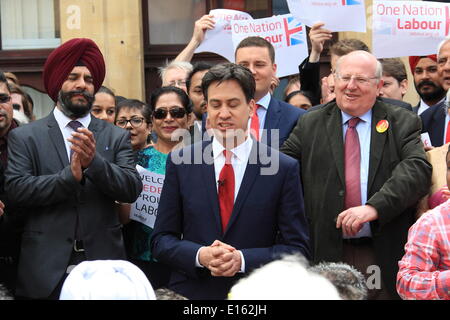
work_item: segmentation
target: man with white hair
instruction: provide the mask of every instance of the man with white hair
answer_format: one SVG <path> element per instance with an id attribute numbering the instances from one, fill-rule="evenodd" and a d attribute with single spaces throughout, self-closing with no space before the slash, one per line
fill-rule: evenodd
<path id="1" fill-rule="evenodd" d="M 315 264 L 322 261 L 342 261 L 354 266 L 367 277 L 378 278 L 369 289 L 369 299 L 399 298 L 395 289 L 397 268 L 397 262 L 402 256 L 408 230 L 413 221 L 416 202 L 430 190 L 431 166 L 427 160 L 420 137 L 420 119 L 416 114 L 399 107 L 385 103 L 376 99 L 383 85 L 381 64 L 373 55 L 364 51 L 354 51 L 339 58 L 334 75 L 336 100 L 304 115 L 280 150 L 301 161 L 302 181 L 304 188 L 305 210 L 310 222 Z"/>
<path id="2" fill-rule="evenodd" d="M 164 67 L 160 68 L 159 72 L 162 80 L 162 86 L 174 86 L 179 88 L 183 90 L 187 93 L 186 81 L 190 72 L 192 72 L 193 68 L 189 62 L 181 61 L 173 61 L 169 63 Z"/>
<path id="3" fill-rule="evenodd" d="M 232 287 L 228 296 L 228 300 L 330 300 L 341 300 L 338 291 L 328 279 L 317 273 L 307 269 L 308 262 L 302 256 L 296 255 L 287 255 L 280 259 L 269 263 L 255 270 L 246 277 L 240 280 Z"/>

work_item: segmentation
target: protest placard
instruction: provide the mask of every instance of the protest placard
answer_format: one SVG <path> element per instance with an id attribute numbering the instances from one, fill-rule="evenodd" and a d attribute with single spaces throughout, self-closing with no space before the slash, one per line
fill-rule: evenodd
<path id="1" fill-rule="evenodd" d="M 259 36 L 271 42 L 275 49 L 275 62 L 277 65 L 277 76 L 282 77 L 298 73 L 298 66 L 308 55 L 308 49 L 306 37 L 306 30 L 304 25 L 290 14 L 267 18 L 250 20 L 243 20 L 239 21 L 235 20 L 231 22 L 233 44 L 236 49 L 241 40 L 250 36 Z"/>
<path id="2" fill-rule="evenodd" d="M 231 24 L 230 23 L 235 20 L 252 20 L 253 18 L 248 13 L 236 10 L 222 9 L 214 9 L 216 10 L 211 10 L 209 14 L 214 16 L 215 24 L 214 29 L 206 31 L 204 40 L 194 52 L 196 53 L 205 52 L 212 52 L 222 56 L 231 62 L 234 62 L 234 48 L 232 44 Z"/>
<path id="3" fill-rule="evenodd" d="M 157 173 L 151 172 L 138 165 L 136 167 L 141 178 L 143 186 L 143 189 L 137 200 L 131 205 L 130 219 L 140 222 L 152 228 L 153 228 L 156 219 L 161 192 L 165 176 Z"/>
<path id="4" fill-rule="evenodd" d="M 437 46 L 449 33 L 450 18 L 449 11 L 449 4 L 433 2 L 413 1 L 386 1 L 374 0 L 373 5 L 373 53 L 378 58 L 386 58 L 416 55 L 419 56 L 433 54 L 437 53 Z"/>
<path id="5" fill-rule="evenodd" d="M 321 21 L 325 23 L 325 28 L 335 32 L 347 31 L 366 32 L 366 17 L 364 0 L 287 0 L 288 6 L 291 13 L 301 22 L 310 27 L 317 22 Z"/>

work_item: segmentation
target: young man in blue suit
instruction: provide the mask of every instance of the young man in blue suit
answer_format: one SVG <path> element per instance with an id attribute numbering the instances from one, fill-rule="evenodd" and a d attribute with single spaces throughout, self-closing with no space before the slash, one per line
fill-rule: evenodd
<path id="1" fill-rule="evenodd" d="M 152 253 L 156 259 L 170 266 L 172 270 L 169 288 L 191 299 L 225 299 L 232 285 L 249 272 L 287 253 L 298 252 L 310 258 L 308 227 L 304 212 L 298 162 L 251 138 L 248 133 L 248 123 L 254 111 L 255 81 L 249 69 L 233 64 L 222 64 L 214 67 L 203 77 L 202 86 L 207 104 L 208 118 L 215 135 L 212 140 L 200 142 L 170 154 L 167 161 L 166 176 L 160 200 L 159 208 L 151 243 Z"/>
<path id="2" fill-rule="evenodd" d="M 275 63 L 275 50 L 271 43 L 263 38 L 255 36 L 246 38 L 241 41 L 235 51 L 235 59 L 236 63 L 248 68 L 251 71 L 256 83 L 256 87 L 254 99 L 256 103 L 255 111 L 250 121 L 250 127 L 253 129 L 259 128 L 257 135 L 260 141 L 278 150 L 285 141 L 295 126 L 298 120 L 305 112 L 305 111 L 272 97 L 270 90 L 272 79 L 276 74 L 277 66 Z M 274 134 L 278 134 L 278 140 Z"/>

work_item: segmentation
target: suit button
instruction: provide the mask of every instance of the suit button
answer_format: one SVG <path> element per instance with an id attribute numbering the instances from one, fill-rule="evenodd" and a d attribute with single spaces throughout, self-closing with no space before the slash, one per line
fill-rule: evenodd
<path id="1" fill-rule="evenodd" d="M 342 196 L 340 197 L 344 196 L 344 191 L 342 190 L 340 190 L 338 194 L 340 195 L 338 196 Z"/>

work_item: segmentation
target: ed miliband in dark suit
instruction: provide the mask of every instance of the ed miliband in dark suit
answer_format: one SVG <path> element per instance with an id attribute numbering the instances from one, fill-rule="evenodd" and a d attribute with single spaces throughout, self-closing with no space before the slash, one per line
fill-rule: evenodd
<path id="1" fill-rule="evenodd" d="M 136 170 L 129 135 L 126 131 L 89 115 L 94 93 L 99 89 L 105 74 L 103 57 L 95 43 L 88 39 L 72 39 L 56 49 L 49 57 L 44 68 L 44 80 L 47 91 L 56 104 L 54 111 L 47 117 L 12 131 L 9 136 L 8 149 L 9 158 L 6 173 L 6 189 L 11 202 L 22 208 L 25 221 L 20 257 L 16 295 L 34 299 L 57 299 L 64 279 L 72 266 L 84 260 L 113 259 L 124 259 L 125 255 L 119 220 L 114 206 L 115 200 L 128 203 L 136 200 L 142 189 L 142 183 Z"/>
<path id="2" fill-rule="evenodd" d="M 247 126 L 255 105 L 253 98 L 255 82 L 248 69 L 234 64 L 225 64 L 213 67 L 203 78 L 202 86 L 206 98 L 209 121 L 214 133 L 213 141 L 198 143 L 169 155 L 166 170 L 166 176 L 160 200 L 159 209 L 151 242 L 153 257 L 173 268 L 169 288 L 191 299 L 225 299 L 232 285 L 240 278 L 256 268 L 278 258 L 283 254 L 298 253 L 310 258 L 308 228 L 304 213 L 298 162 L 250 138 L 247 134 Z"/>

